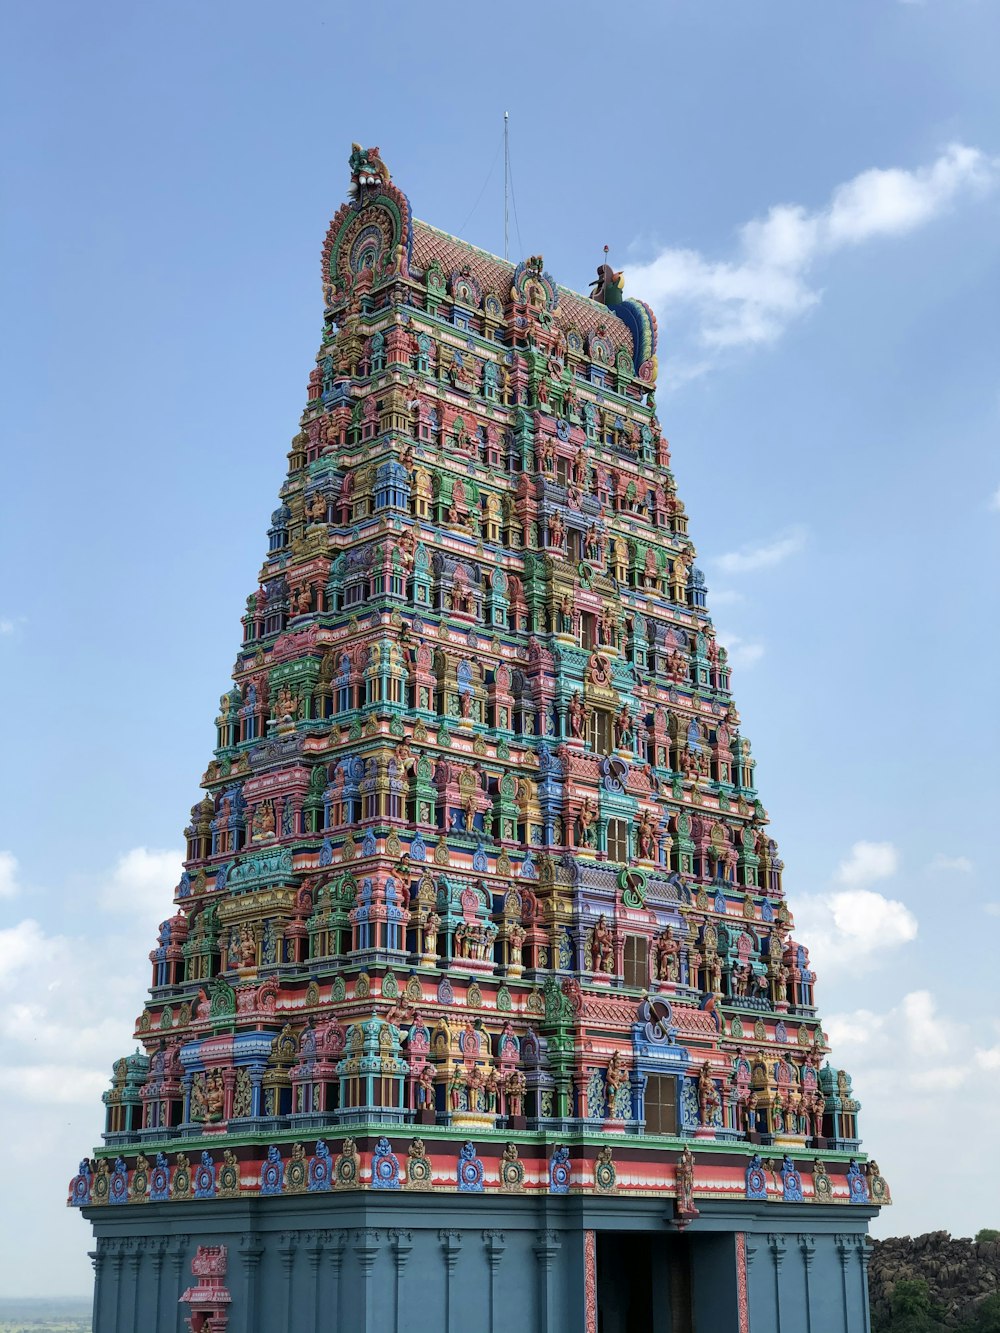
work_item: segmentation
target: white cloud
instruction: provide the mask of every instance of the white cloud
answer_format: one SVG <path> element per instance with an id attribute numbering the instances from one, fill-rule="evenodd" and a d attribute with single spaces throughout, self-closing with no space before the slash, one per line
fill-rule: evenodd
<path id="1" fill-rule="evenodd" d="M 1000 177 L 1000 161 L 964 144 L 952 144 L 929 165 L 912 170 L 893 168 L 867 170 L 835 188 L 825 206 L 812 212 L 798 204 L 776 204 L 762 217 L 746 222 L 739 231 L 737 256 L 733 259 L 711 260 L 692 249 L 664 248 L 650 261 L 628 267 L 629 290 L 651 302 L 666 323 L 700 350 L 695 364 L 681 368 L 680 379 L 705 371 L 713 356 L 729 348 L 768 344 L 778 339 L 788 326 L 818 303 L 821 294 L 810 285 L 809 272 L 817 262 L 849 247 L 881 238 L 905 235 L 947 211 L 962 195 L 981 194 L 994 187 Z"/>
<path id="2" fill-rule="evenodd" d="M 714 558 L 712 564 L 726 575 L 737 575 L 755 572 L 778 565 L 801 550 L 805 543 L 806 535 L 804 529 L 797 527 L 786 533 L 768 542 L 744 545 L 737 550 Z"/>
<path id="3" fill-rule="evenodd" d="M 993 512 L 1000 512 L 1000 487 L 998 487 L 991 497 L 989 507 Z"/>
<path id="4" fill-rule="evenodd" d="M 0 853 L 0 899 L 14 897 L 20 890 L 17 875 L 18 862 L 16 858 L 11 852 L 4 850 Z"/>
<path id="5" fill-rule="evenodd" d="M 761 642 L 749 641 L 736 634 L 718 630 L 717 635 L 718 640 L 726 647 L 729 663 L 732 667 L 745 669 L 752 666 L 762 658 L 765 652 L 764 646 Z"/>
<path id="6" fill-rule="evenodd" d="M 926 1153 L 927 1135 L 937 1126 L 969 1124 L 970 1106 L 990 1105 L 1000 1093 L 1000 1045 L 982 1046 L 979 1023 L 965 1022 L 960 995 L 953 1013 L 932 993 L 924 988 L 907 993 L 884 1011 L 851 1008 L 829 1014 L 823 1025 L 832 1045 L 831 1064 L 852 1074 L 855 1092 L 861 1102 L 860 1128 L 866 1151 L 876 1158 L 894 1193 L 894 1203 L 873 1226 L 877 1235 L 919 1234 L 935 1225 L 963 1235 L 989 1224 L 1000 1183 L 1000 1163 L 982 1157 L 981 1144 L 974 1134 L 958 1133 L 948 1136 L 948 1178 L 967 1187 L 941 1192 L 939 1181 L 912 1168 Z M 850 994 L 847 985 L 840 986 L 843 999 Z"/>
<path id="7" fill-rule="evenodd" d="M 992 916 L 1000 916 L 1000 903 L 994 902 L 989 902 L 983 905 L 986 913 Z"/>
<path id="8" fill-rule="evenodd" d="M 898 852 L 892 843 L 886 842 L 877 843 L 861 840 L 852 845 L 850 856 L 839 865 L 835 877 L 837 881 L 850 887 L 863 886 L 894 875 L 898 867 Z"/>
<path id="9" fill-rule="evenodd" d="M 744 594 L 734 589 L 725 589 L 713 590 L 710 596 L 710 600 L 714 608 L 742 603 L 746 600 Z"/>
<path id="10" fill-rule="evenodd" d="M 905 904 L 868 889 L 848 889 L 825 894 L 808 895 L 793 902 L 797 936 L 809 944 L 811 961 L 820 975 L 838 972 L 859 972 L 870 968 L 882 959 L 887 951 L 912 941 L 918 934 L 918 920 Z"/>
<path id="11" fill-rule="evenodd" d="M 105 885 L 100 898 L 101 906 L 107 911 L 132 913 L 147 920 L 163 920 L 173 912 L 172 897 L 182 870 L 182 853 L 175 851 L 150 850 L 144 847 L 131 849 L 121 857 Z"/>
<path id="12" fill-rule="evenodd" d="M 973 863 L 968 857 L 962 856 L 949 857 L 943 854 L 937 854 L 927 868 L 928 872 L 946 874 L 956 873 L 961 874 L 971 874 L 974 869 Z"/>

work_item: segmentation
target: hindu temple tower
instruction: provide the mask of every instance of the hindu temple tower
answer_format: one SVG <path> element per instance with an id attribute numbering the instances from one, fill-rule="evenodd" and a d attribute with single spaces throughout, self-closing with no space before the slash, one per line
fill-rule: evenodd
<path id="1" fill-rule="evenodd" d="M 521 1333 L 865 1333 L 867 1226 L 888 1189 L 859 1149 L 858 1108 L 848 1075 L 828 1063 L 807 949 L 795 939 L 777 854 L 712 620 L 656 408 L 657 332 L 653 313 L 606 264 L 587 297 L 556 284 L 538 255 L 512 265 L 417 220 L 376 149 L 353 148 L 350 199 L 335 213 L 322 252 L 324 331 L 256 586 L 247 601 L 236 665 L 215 719 L 216 745 L 186 831 L 186 866 L 151 954 L 151 991 L 136 1024 L 137 1051 L 115 1063 L 102 1146 L 81 1164 L 69 1192 L 96 1232 L 95 1333 L 234 1332 Z"/>

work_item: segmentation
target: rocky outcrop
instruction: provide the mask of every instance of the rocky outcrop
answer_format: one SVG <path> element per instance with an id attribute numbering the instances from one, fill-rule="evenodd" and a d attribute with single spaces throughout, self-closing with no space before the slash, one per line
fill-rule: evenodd
<path id="1" fill-rule="evenodd" d="M 979 1243 L 967 1238 L 953 1239 L 947 1231 L 938 1231 L 915 1237 L 897 1237 L 873 1242 L 869 1271 L 870 1304 L 875 1328 L 887 1321 L 891 1310 L 891 1295 L 896 1283 L 902 1279 L 922 1279 L 927 1283 L 932 1300 L 939 1308 L 945 1328 L 957 1328 L 972 1319 L 981 1300 L 1000 1290 L 1000 1241 L 992 1240 Z"/>

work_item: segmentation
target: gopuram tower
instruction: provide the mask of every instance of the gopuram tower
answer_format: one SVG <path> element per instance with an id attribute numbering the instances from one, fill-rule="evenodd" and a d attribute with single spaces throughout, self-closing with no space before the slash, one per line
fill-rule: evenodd
<path id="1" fill-rule="evenodd" d="M 353 148 L 350 198 L 333 217 L 323 250 L 324 332 L 255 591 L 248 597 L 233 681 L 220 700 L 214 751 L 186 832 L 186 866 L 151 955 L 151 989 L 136 1026 L 137 1052 L 115 1063 L 102 1148 L 82 1162 L 68 1194 L 96 1231 L 95 1333 L 212 1332 L 505 1333 L 865 1333 L 867 1226 L 889 1193 L 875 1163 L 862 1157 L 851 1077 L 827 1063 L 807 948 L 797 941 L 745 738 L 655 408 L 656 319 L 605 264 L 588 298 L 557 285 L 537 255 L 512 265 L 416 220 L 376 149 Z"/>

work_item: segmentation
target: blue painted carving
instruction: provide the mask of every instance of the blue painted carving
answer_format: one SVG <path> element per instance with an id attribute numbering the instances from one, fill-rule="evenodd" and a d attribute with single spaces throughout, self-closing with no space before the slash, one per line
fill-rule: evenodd
<path id="1" fill-rule="evenodd" d="M 206 1150 L 201 1153 L 201 1158 L 193 1173 L 194 1197 L 198 1199 L 206 1199 L 215 1197 L 216 1191 L 216 1176 L 214 1160 L 209 1152 Z"/>
<path id="2" fill-rule="evenodd" d="M 466 1142 L 459 1150 L 457 1176 L 457 1188 L 459 1192 L 483 1192 L 484 1167 L 481 1161 L 477 1158 L 475 1146 L 472 1142 Z"/>
<path id="3" fill-rule="evenodd" d="M 849 1202 L 864 1204 L 870 1201 L 867 1183 L 858 1162 L 853 1158 L 849 1165 L 847 1173 L 847 1180 L 849 1191 Z"/>
<path id="4" fill-rule="evenodd" d="M 400 1188 L 400 1171 L 398 1158 L 392 1151 L 390 1142 L 385 1136 L 377 1141 L 373 1154 L 371 1184 L 373 1189 L 383 1189 L 396 1190 Z"/>
<path id="5" fill-rule="evenodd" d="M 746 1167 L 745 1176 L 745 1198 L 753 1200 L 767 1200 L 767 1186 L 766 1177 L 761 1157 L 755 1153 Z"/>
<path id="6" fill-rule="evenodd" d="M 315 1155 L 309 1159 L 308 1174 L 308 1190 L 312 1192 L 325 1191 L 331 1189 L 332 1179 L 332 1163 L 330 1151 L 324 1140 L 317 1140 L 315 1148 Z"/>
<path id="7" fill-rule="evenodd" d="M 803 1193 L 800 1173 L 796 1170 L 794 1164 L 786 1153 L 782 1162 L 781 1173 L 783 1189 L 783 1198 L 785 1202 L 803 1202 Z"/>
<path id="8" fill-rule="evenodd" d="M 114 1167 L 110 1176 L 108 1201 L 112 1204 L 125 1204 L 128 1200 L 128 1176 L 126 1162 L 119 1156 L 115 1161 Z"/>
<path id="9" fill-rule="evenodd" d="M 565 1194 L 569 1192 L 569 1188 L 571 1176 L 570 1159 L 570 1152 L 568 1146 L 560 1145 L 555 1147 L 549 1162 L 549 1192 L 553 1194 Z"/>
<path id="10" fill-rule="evenodd" d="M 158 1152 L 155 1159 L 155 1163 L 150 1173 L 150 1199 L 154 1202 L 161 1202 L 169 1199 L 170 1185 L 170 1174 L 166 1155 L 162 1152 Z"/>
<path id="11" fill-rule="evenodd" d="M 268 1149 L 266 1158 L 261 1167 L 260 1176 L 260 1195 L 277 1195 L 283 1192 L 283 1165 L 280 1151 L 277 1147 L 272 1145 Z"/>

